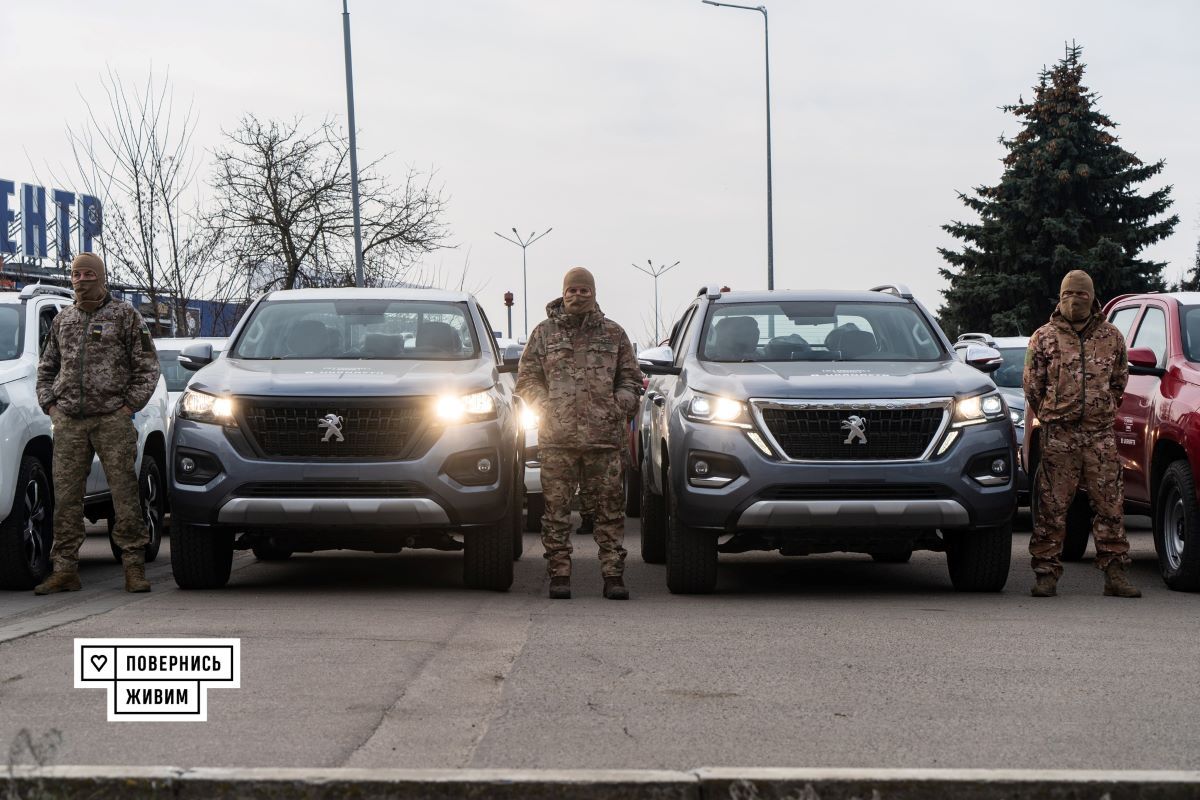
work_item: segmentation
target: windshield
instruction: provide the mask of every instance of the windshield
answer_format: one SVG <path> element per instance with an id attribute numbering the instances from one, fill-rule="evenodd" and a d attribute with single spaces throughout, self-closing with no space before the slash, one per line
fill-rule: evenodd
<path id="1" fill-rule="evenodd" d="M 703 360 L 733 362 L 815 361 L 936 361 L 945 355 L 933 330 L 913 306 L 901 303 L 796 301 L 789 302 L 718 305 L 708 318 L 701 343 L 699 357 Z"/>
<path id="2" fill-rule="evenodd" d="M 1009 388 L 1022 388 L 1024 364 L 1027 348 L 1019 347 L 1017 348 L 1002 348 L 998 349 L 1003 358 L 1003 363 L 991 376 L 998 387 Z"/>
<path id="3" fill-rule="evenodd" d="M 1200 363 L 1200 306 L 1181 306 L 1180 313 L 1181 335 L 1185 357 L 1188 361 Z"/>
<path id="4" fill-rule="evenodd" d="M 479 350 L 466 303 L 435 302 L 365 298 L 269 301 L 259 304 L 239 337 L 231 356 L 248 359 L 271 359 L 464 360 L 478 357 Z"/>
<path id="5" fill-rule="evenodd" d="M 182 367 L 179 361 L 180 351 L 170 350 L 159 350 L 158 354 L 161 372 L 166 382 L 168 392 L 181 392 L 185 389 L 188 382 L 194 373 Z M 221 354 L 221 350 L 214 348 L 211 354 L 214 360 Z"/>
<path id="6" fill-rule="evenodd" d="M 21 345 L 21 323 L 20 306 L 11 306 L 5 305 L 0 307 L 0 361 L 16 359 L 20 355 Z"/>

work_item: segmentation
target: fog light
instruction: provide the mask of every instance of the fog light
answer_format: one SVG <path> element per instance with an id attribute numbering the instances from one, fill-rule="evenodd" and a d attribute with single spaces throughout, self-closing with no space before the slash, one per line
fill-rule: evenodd
<path id="1" fill-rule="evenodd" d="M 482 458 L 477 461 L 476 466 L 477 471 L 484 474 L 489 473 L 492 468 L 492 462 L 486 458 Z"/>
<path id="2" fill-rule="evenodd" d="M 693 469 L 693 473 L 698 476 L 706 476 L 709 472 L 709 466 L 707 462 L 702 460 L 694 462 Z"/>
<path id="3" fill-rule="evenodd" d="M 991 464 L 991 471 L 993 474 L 998 476 L 1007 474 L 1008 469 L 1008 465 L 1006 460 L 1001 458 L 1002 459 L 995 459 Z"/>
<path id="4" fill-rule="evenodd" d="M 188 457 L 181 458 L 179 463 L 181 471 L 187 474 L 190 474 L 194 472 L 196 468 L 196 463 L 192 458 Z"/>

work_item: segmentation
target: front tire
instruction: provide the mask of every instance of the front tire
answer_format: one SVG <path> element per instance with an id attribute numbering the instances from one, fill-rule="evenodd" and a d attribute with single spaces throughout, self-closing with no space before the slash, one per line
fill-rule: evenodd
<path id="1" fill-rule="evenodd" d="M 950 577 L 955 590 L 962 592 L 1001 592 L 1006 584 L 1011 561 L 1012 541 L 1012 529 L 1010 523 L 995 528 L 969 531 L 945 532 L 947 561 Z"/>
<path id="2" fill-rule="evenodd" d="M 464 537 L 464 583 L 468 588 L 507 591 L 513 582 L 513 551 L 511 526 L 504 521 L 497 525 L 480 526 L 466 531 Z"/>
<path id="3" fill-rule="evenodd" d="M 53 542 L 53 500 L 50 475 L 40 460 L 33 455 L 25 455 L 19 463 L 14 500 L 10 515 L 0 523 L 0 589 L 29 589 L 41 582 L 51 571 L 50 554 Z"/>
<path id="4" fill-rule="evenodd" d="M 231 573 L 234 535 L 232 531 L 220 528 L 200 528 L 176 517 L 173 521 L 171 552 L 172 568 L 176 584 L 182 589 L 210 589 L 221 588 L 227 583 Z"/>
<path id="5" fill-rule="evenodd" d="M 653 493 L 649 480 L 641 480 L 641 489 L 640 548 L 643 561 L 649 564 L 662 564 L 666 562 L 666 499 L 662 496 Z"/>
<path id="6" fill-rule="evenodd" d="M 147 529 L 148 537 L 144 550 L 144 562 L 150 563 L 156 560 L 160 550 L 165 523 L 166 507 L 166 498 L 162 477 L 163 471 L 156 458 L 147 453 L 144 457 L 138 481 L 140 502 L 143 515 L 143 522 Z M 111 553 L 118 562 L 122 562 L 122 552 L 113 539 L 115 519 L 110 516 L 107 523 Z"/>
<path id="7" fill-rule="evenodd" d="M 1161 574 L 1166 585 L 1172 590 L 1193 592 L 1200 591 L 1200 541 L 1196 540 L 1200 532 L 1200 508 L 1197 504 L 1194 478 L 1186 460 L 1181 459 L 1170 464 L 1163 476 L 1158 493 L 1158 501 L 1154 521 L 1154 544 Z"/>
<path id="8" fill-rule="evenodd" d="M 707 594 L 713 592 L 716 586 L 718 557 L 717 536 L 707 531 L 686 526 L 679 520 L 678 501 L 672 497 L 671 509 L 667 522 L 666 551 L 667 583 L 669 591 L 676 594 Z"/>

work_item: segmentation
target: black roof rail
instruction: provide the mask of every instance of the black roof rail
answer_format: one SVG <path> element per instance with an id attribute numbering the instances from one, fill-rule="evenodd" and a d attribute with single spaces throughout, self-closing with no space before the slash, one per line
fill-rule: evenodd
<path id="1" fill-rule="evenodd" d="M 907 285 L 898 283 L 896 284 L 886 284 L 873 287 L 869 290 L 871 291 L 888 293 L 904 299 L 911 300 L 915 298 Z"/>

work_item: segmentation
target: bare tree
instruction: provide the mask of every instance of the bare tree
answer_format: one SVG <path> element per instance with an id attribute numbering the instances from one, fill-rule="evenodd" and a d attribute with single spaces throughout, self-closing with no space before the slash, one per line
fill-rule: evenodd
<path id="1" fill-rule="evenodd" d="M 149 296 L 157 322 L 159 304 L 168 304 L 177 329 L 187 330 L 186 310 L 189 302 L 211 287 L 224 286 L 218 254 L 224 232 L 208 224 L 200 208 L 196 178 L 200 167 L 192 141 L 196 123 L 193 106 L 178 110 L 168 76 L 159 83 L 151 71 L 141 89 L 128 87 L 118 74 L 110 70 L 100 80 L 108 105 L 107 113 L 99 113 L 85 96 L 88 124 L 79 128 L 67 127 L 79 179 L 88 192 L 102 199 L 105 207 L 105 227 L 97 241 L 114 280 L 139 287 Z"/>
<path id="2" fill-rule="evenodd" d="M 329 119 L 305 129 L 301 117 L 288 122 L 262 120 L 249 113 L 226 137 L 226 144 L 215 151 L 215 171 L 212 182 L 217 197 L 214 224 L 224 230 L 253 291 L 308 286 L 354 285 L 353 225 L 348 141 Z M 401 281 L 418 256 L 448 245 L 442 218 L 446 201 L 430 176 L 408 169 L 402 187 L 393 187 L 381 173 L 381 159 L 362 167 L 359 182 L 365 274 L 369 285 L 387 285 Z"/>

